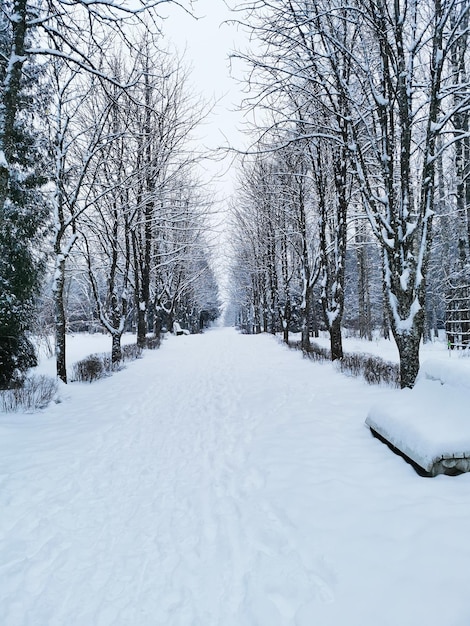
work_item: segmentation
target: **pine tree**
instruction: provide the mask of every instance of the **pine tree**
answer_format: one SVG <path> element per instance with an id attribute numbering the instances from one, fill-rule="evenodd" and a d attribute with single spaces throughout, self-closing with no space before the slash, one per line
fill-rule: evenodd
<path id="1" fill-rule="evenodd" d="M 42 68 L 28 61 L 24 53 L 27 40 L 26 24 L 29 17 L 25 0 L 6 0 L 0 23 L 0 262 L 0 387 L 8 386 L 30 367 L 37 363 L 34 348 L 27 335 L 34 309 L 34 301 L 41 279 L 42 260 L 38 244 L 42 229 L 47 217 L 47 206 L 41 190 L 45 182 L 44 171 L 44 157 L 40 142 L 40 132 L 36 117 L 38 106 L 38 84 Z"/>

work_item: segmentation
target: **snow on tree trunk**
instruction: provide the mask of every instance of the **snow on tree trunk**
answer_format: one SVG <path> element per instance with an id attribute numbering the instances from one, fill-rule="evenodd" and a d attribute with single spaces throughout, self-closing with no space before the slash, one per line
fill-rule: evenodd
<path id="1" fill-rule="evenodd" d="M 400 382 L 401 388 L 412 388 L 414 384 L 419 371 L 420 364 L 419 357 L 420 341 L 422 334 L 422 330 L 418 327 L 423 325 L 418 322 L 417 315 L 415 324 L 413 328 L 406 332 L 394 334 L 399 354 L 400 364 Z"/>
<path id="2" fill-rule="evenodd" d="M 57 264 L 56 273 L 53 290 L 55 325 L 55 342 L 56 368 L 57 376 L 65 383 L 67 383 L 66 356 L 66 318 L 64 298 L 65 268 L 65 259 L 59 259 Z"/>
<path id="3" fill-rule="evenodd" d="M 315 175 L 319 198 L 319 211 L 320 247 L 322 278 L 321 285 L 321 297 L 325 323 L 330 334 L 331 356 L 332 360 L 341 359 L 343 355 L 341 331 L 341 325 L 344 308 L 344 291 L 347 230 L 346 224 L 348 207 L 347 161 L 345 149 L 341 150 L 327 151 L 320 148 L 315 157 L 316 166 Z M 327 198 L 331 193 L 330 188 L 334 189 L 333 207 L 328 204 Z M 334 188 L 329 179 L 332 172 L 334 176 Z M 330 169 L 326 166 L 330 159 Z"/>
<path id="4" fill-rule="evenodd" d="M 424 331 L 425 281 L 431 238 L 435 177 L 436 139 L 443 128 L 438 119 L 442 104 L 440 89 L 442 79 L 444 35 L 448 16 L 446 3 L 433 2 L 436 14 L 432 23 L 425 20 L 419 5 L 414 5 L 404 20 L 400 13 L 391 13 L 384 2 L 374 3 L 368 1 L 367 6 L 372 12 L 367 42 L 376 48 L 376 53 L 381 59 L 380 72 L 373 74 L 367 58 L 364 68 L 370 88 L 370 113 L 365 133 L 360 132 L 358 126 L 351 125 L 352 139 L 350 146 L 363 199 L 374 233 L 383 248 L 384 287 L 391 328 L 400 354 L 401 386 L 413 387 L 419 368 L 419 344 Z M 350 94 L 351 117 L 364 115 Z M 428 42 L 422 49 L 409 44 L 426 37 Z M 372 144 L 375 151 L 375 159 L 369 158 Z"/>
<path id="5" fill-rule="evenodd" d="M 358 283 L 357 282 L 358 295 L 358 312 L 359 334 L 362 339 L 372 340 L 371 300 L 370 295 L 370 276 L 371 270 L 369 256 L 367 250 L 367 238 L 364 224 L 358 222 L 356 225 L 355 240 L 356 246 Z"/>
<path id="6" fill-rule="evenodd" d="M 330 327 L 330 343 L 331 357 L 332 361 L 343 358 L 342 338 L 341 333 L 341 324 L 339 318 L 333 321 Z"/>
<path id="7" fill-rule="evenodd" d="M 137 310 L 137 345 L 142 348 L 144 348 L 146 343 L 146 337 L 147 327 L 146 314 L 145 303 L 139 302 Z"/>
<path id="8" fill-rule="evenodd" d="M 121 339 L 121 333 L 113 333 L 112 336 L 112 344 L 111 359 L 113 364 L 120 362 L 122 358 Z"/>
<path id="9" fill-rule="evenodd" d="M 302 349 L 308 351 L 310 347 L 310 330 L 309 325 L 310 319 L 311 297 L 311 290 L 308 284 L 308 276 L 306 276 L 306 284 L 304 287 L 304 296 L 303 301 L 301 307 L 301 345 Z"/>
<path id="10" fill-rule="evenodd" d="M 280 316 L 282 320 L 283 330 L 283 339 L 286 344 L 290 343 L 289 342 L 289 327 L 291 316 L 291 304 L 290 299 L 288 296 L 286 299 L 286 303 Z"/>

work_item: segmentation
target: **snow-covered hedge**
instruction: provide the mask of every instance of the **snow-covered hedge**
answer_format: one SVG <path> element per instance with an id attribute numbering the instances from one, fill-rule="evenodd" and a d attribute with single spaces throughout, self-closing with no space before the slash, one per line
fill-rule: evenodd
<path id="1" fill-rule="evenodd" d="M 92 354 L 74 364 L 72 372 L 72 381 L 83 382 L 92 382 L 109 375 L 114 371 L 118 371 L 122 366 L 123 362 L 131 361 L 141 357 L 142 349 L 135 344 L 128 344 L 121 347 L 122 353 L 121 361 L 114 363 L 112 362 L 111 353 Z"/>
<path id="2" fill-rule="evenodd" d="M 355 376 L 362 376 L 370 384 L 384 384 L 393 387 L 400 387 L 400 376 L 399 365 L 385 360 L 373 355 L 362 353 L 350 353 L 344 355 L 342 359 L 338 359 L 335 363 L 336 367 L 343 373 Z M 308 358 L 318 361 L 331 361 L 331 351 L 313 342 L 311 342 L 309 350 L 303 352 Z M 291 342 L 289 346 L 298 349 L 302 349 L 300 342 Z"/>
<path id="3" fill-rule="evenodd" d="M 398 364 L 383 360 L 379 357 L 368 354 L 356 353 L 350 354 L 346 354 L 338 362 L 338 366 L 341 372 L 350 373 L 356 376 L 362 375 L 368 384 L 385 384 L 392 387 L 400 387 L 400 372 Z"/>
<path id="4" fill-rule="evenodd" d="M 0 408 L 3 412 L 32 411 L 44 408 L 50 403 L 57 391 L 57 381 L 51 377 L 41 375 L 37 376 L 31 376 L 25 379 L 22 384 L 14 388 L 0 392 Z"/>

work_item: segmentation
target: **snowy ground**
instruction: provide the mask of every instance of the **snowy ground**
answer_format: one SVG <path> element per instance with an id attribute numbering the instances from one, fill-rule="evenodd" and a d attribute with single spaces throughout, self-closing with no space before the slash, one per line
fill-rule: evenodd
<path id="1" fill-rule="evenodd" d="M 315 364 L 266 336 L 243 336 L 224 328 L 199 336 L 168 338 L 159 351 L 151 352 L 110 378 L 90 385 L 74 383 L 63 390 L 63 402 L 35 415 L 0 415 L 0 625 L 7 626 L 448 626 L 470 625 L 468 566 L 470 559 L 470 475 L 425 479 L 371 436 L 363 421 L 370 406 L 392 392 L 337 373 L 330 364 Z"/>

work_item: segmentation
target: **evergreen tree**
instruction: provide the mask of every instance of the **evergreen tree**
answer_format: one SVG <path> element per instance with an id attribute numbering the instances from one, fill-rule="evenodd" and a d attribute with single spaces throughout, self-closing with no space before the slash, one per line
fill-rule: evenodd
<path id="1" fill-rule="evenodd" d="M 44 155 L 40 142 L 40 126 L 36 118 L 39 100 L 38 96 L 41 68 L 28 60 L 24 53 L 26 44 L 26 23 L 30 18 L 24 0 L 5 0 L 0 21 L 0 256 L 0 387 L 8 386 L 25 370 L 36 364 L 35 351 L 27 335 L 34 309 L 34 300 L 41 280 L 42 259 L 38 245 L 47 216 L 47 206 L 41 190 L 45 182 L 44 173 Z"/>

